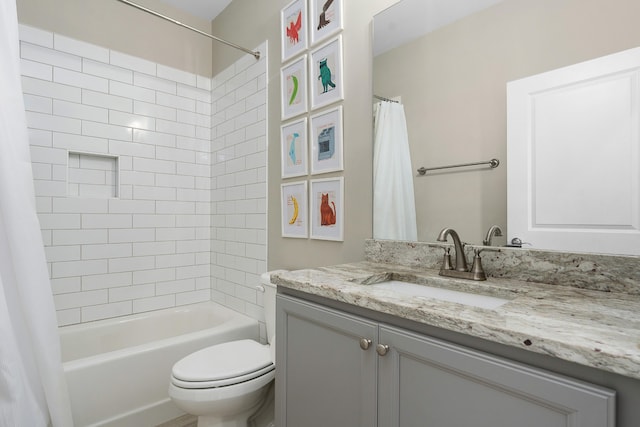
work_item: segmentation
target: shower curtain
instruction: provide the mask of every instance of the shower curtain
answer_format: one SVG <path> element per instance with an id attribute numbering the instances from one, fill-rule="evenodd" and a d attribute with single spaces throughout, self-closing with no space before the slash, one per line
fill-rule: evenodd
<path id="1" fill-rule="evenodd" d="M 374 147 L 374 181 L 373 238 L 378 239 L 385 239 L 411 241 L 417 241 L 416 214 L 412 171 L 406 122 L 403 105 L 395 102 L 384 101 L 376 104 L 375 112 Z"/>
<path id="2" fill-rule="evenodd" d="M 64 427 L 73 425 L 65 380 L 60 357 L 60 349 L 55 312 L 40 229 L 36 211 L 25 113 L 21 87 L 17 14 L 15 0 L 0 0 L 0 427 L 43 426 L 50 425 Z"/>

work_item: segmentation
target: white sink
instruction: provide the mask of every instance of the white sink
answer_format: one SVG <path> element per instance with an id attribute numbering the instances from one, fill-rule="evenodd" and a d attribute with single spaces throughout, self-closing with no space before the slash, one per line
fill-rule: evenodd
<path id="1" fill-rule="evenodd" d="M 495 297 L 471 293 L 462 292 L 424 285 L 420 285 L 396 280 L 388 280 L 374 284 L 368 286 L 374 289 L 386 290 L 411 297 L 425 297 L 450 302 L 488 309 L 494 309 L 506 304 L 510 300 Z"/>

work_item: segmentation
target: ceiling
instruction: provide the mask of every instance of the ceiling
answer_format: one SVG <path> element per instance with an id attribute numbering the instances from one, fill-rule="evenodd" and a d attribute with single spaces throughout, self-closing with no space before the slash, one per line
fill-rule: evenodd
<path id="1" fill-rule="evenodd" d="M 212 20 L 226 8 L 230 4 L 232 0 L 160 0 L 161 2 L 169 5 L 195 16 L 208 21 Z"/>

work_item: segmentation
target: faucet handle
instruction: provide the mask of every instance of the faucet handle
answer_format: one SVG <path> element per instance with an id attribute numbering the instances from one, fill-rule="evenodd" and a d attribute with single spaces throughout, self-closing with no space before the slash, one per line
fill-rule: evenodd
<path id="1" fill-rule="evenodd" d="M 486 276 L 482 266 L 481 260 L 480 253 L 483 249 L 474 248 L 474 257 L 472 266 L 470 271 L 473 276 L 473 280 L 486 280 Z"/>
<path id="2" fill-rule="evenodd" d="M 444 247 L 445 254 L 444 255 L 441 270 L 452 270 L 453 268 L 451 264 L 451 257 L 450 252 L 451 248 L 449 247 Z"/>

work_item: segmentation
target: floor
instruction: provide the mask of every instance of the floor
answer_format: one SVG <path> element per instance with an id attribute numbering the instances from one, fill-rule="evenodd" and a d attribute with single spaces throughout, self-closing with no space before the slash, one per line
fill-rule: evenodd
<path id="1" fill-rule="evenodd" d="M 173 420 L 163 423 L 157 426 L 158 427 L 197 427 L 197 417 L 188 414 L 183 416 L 182 416 Z"/>

